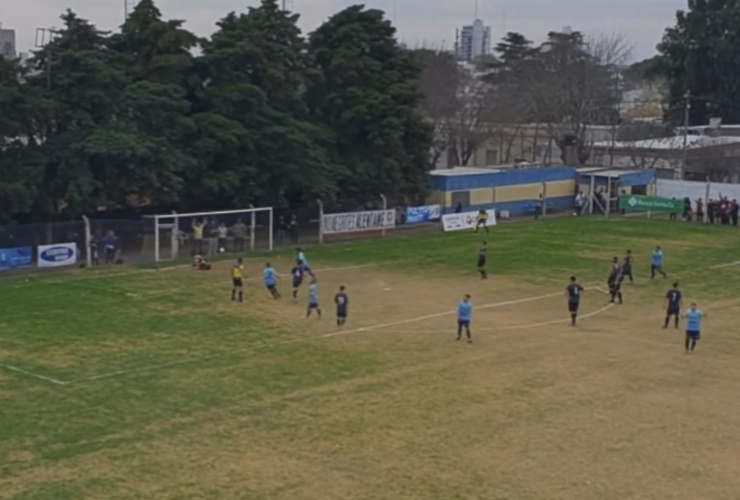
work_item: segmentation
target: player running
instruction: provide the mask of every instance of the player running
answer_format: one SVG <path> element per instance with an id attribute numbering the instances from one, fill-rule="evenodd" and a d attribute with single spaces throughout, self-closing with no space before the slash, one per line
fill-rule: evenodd
<path id="1" fill-rule="evenodd" d="M 625 277 L 629 277 L 630 283 L 634 283 L 634 280 L 632 270 L 633 262 L 633 258 L 631 250 L 627 250 L 623 263 L 622 268 L 622 280 Z"/>
<path id="2" fill-rule="evenodd" d="M 291 269 L 292 287 L 292 298 L 294 303 L 297 301 L 298 291 L 302 283 L 304 276 L 304 268 L 300 261 L 296 261 L 296 265 Z"/>
<path id="3" fill-rule="evenodd" d="M 577 282 L 577 278 L 574 276 L 570 278 L 570 283 L 565 290 L 565 295 L 568 300 L 568 308 L 571 318 L 571 326 L 576 326 L 577 317 L 578 313 L 580 298 L 584 291 L 584 288 Z"/>
<path id="4" fill-rule="evenodd" d="M 696 304 L 692 303 L 689 310 L 685 312 L 683 316 L 687 321 L 685 345 L 687 354 L 693 353 L 701 334 L 701 323 L 707 316 L 704 312 L 698 309 Z"/>
<path id="5" fill-rule="evenodd" d="M 622 305 L 623 301 L 621 290 L 621 285 L 623 278 L 621 268 L 619 264 L 619 259 L 615 256 L 613 259 L 611 267 L 611 271 L 607 281 L 611 298 L 609 303 L 614 303 L 617 298 Z"/>
<path id="6" fill-rule="evenodd" d="M 668 278 L 666 274 L 662 269 L 663 253 L 660 246 L 656 246 L 655 250 L 653 252 L 651 270 L 651 279 L 655 279 L 656 272 L 660 273 L 664 278 Z"/>
<path id="7" fill-rule="evenodd" d="M 479 253 L 477 267 L 482 279 L 487 279 L 487 272 L 486 268 L 487 264 L 487 242 L 484 241 L 479 249 Z"/>
<path id="8" fill-rule="evenodd" d="M 269 262 L 267 262 L 263 271 L 263 277 L 265 285 L 271 295 L 273 299 L 279 299 L 281 296 L 277 288 L 277 281 L 280 277 L 272 266 Z"/>
<path id="9" fill-rule="evenodd" d="M 348 297 L 345 291 L 345 286 L 339 286 L 339 292 L 335 296 L 334 301 L 336 305 L 336 315 L 337 327 L 339 328 L 343 327 L 346 322 L 347 317 L 348 313 Z"/>
<path id="10" fill-rule="evenodd" d="M 308 304 L 306 318 L 309 318 L 313 310 L 317 311 L 318 318 L 321 319 L 322 313 L 320 306 L 319 300 L 318 287 L 316 279 L 312 278 L 310 284 L 308 288 Z"/>
<path id="11" fill-rule="evenodd" d="M 244 268 L 242 259 L 238 258 L 236 263 L 231 270 L 231 274 L 233 286 L 231 298 L 232 301 L 235 301 L 238 293 L 238 301 L 243 303 L 243 272 Z"/>
<path id="12" fill-rule="evenodd" d="M 673 284 L 673 288 L 667 292 L 665 304 L 666 314 L 664 325 L 664 329 L 668 328 L 672 316 L 675 316 L 675 328 L 678 329 L 681 309 L 683 304 L 682 301 L 682 292 L 678 289 L 679 283 L 677 282 Z"/>
<path id="13" fill-rule="evenodd" d="M 457 341 L 461 340 L 463 328 L 465 330 L 468 343 L 472 343 L 472 340 L 470 326 L 473 308 L 470 295 L 466 294 L 463 299 L 458 305 L 458 318 Z"/>

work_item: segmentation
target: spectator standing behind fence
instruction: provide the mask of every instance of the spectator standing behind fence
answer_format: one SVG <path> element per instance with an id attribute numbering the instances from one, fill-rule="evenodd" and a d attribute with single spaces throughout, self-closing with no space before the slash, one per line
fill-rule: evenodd
<path id="1" fill-rule="evenodd" d="M 461 202 L 458 202 L 455 209 L 455 213 L 462 213 L 463 207 Z"/>
<path id="2" fill-rule="evenodd" d="M 217 228 L 218 244 L 218 252 L 226 251 L 228 232 L 226 225 L 222 221 Z"/>
<path id="3" fill-rule="evenodd" d="M 676 204 L 677 206 L 677 201 L 675 197 L 673 197 L 672 200 L 672 210 L 669 215 L 669 220 L 676 220 L 677 218 L 677 213 L 675 210 Z"/>
<path id="4" fill-rule="evenodd" d="M 704 214 L 704 206 L 703 202 L 701 198 L 700 198 L 696 200 L 696 219 L 699 223 L 703 222 Z"/>
<path id="5" fill-rule="evenodd" d="M 542 213 L 544 200 L 543 199 L 543 194 L 541 193 L 538 198 L 535 202 L 535 209 L 534 220 L 538 220 L 541 214 Z"/>
<path id="6" fill-rule="evenodd" d="M 247 231 L 247 227 L 240 218 L 239 218 L 232 228 L 232 232 L 234 236 L 235 246 L 235 252 L 244 252 L 245 248 L 245 240 Z"/>
<path id="7" fill-rule="evenodd" d="M 213 255 L 217 253 L 218 233 L 218 224 L 215 218 L 213 218 L 207 223 L 206 227 L 208 238 L 208 255 Z"/>
<path id="8" fill-rule="evenodd" d="M 292 244 L 297 244 L 299 239 L 298 230 L 298 223 L 296 215 L 292 215 L 290 222 L 289 229 L 291 241 Z"/>
<path id="9" fill-rule="evenodd" d="M 104 239 L 105 255 L 105 264 L 113 264 L 115 261 L 116 248 L 117 238 L 113 231 L 108 231 Z"/>
<path id="10" fill-rule="evenodd" d="M 203 237 L 204 239 L 204 232 L 206 224 L 205 220 L 201 221 L 203 222 L 198 223 L 197 221 L 193 223 L 192 227 L 193 231 L 193 244 L 192 255 L 202 255 L 204 252 Z"/>
<path id="11" fill-rule="evenodd" d="M 737 201 L 738 200 L 733 199 L 731 203 L 730 212 L 731 219 L 733 227 L 738 225 L 738 219 L 740 215 L 740 206 Z"/>
<path id="12" fill-rule="evenodd" d="M 585 197 L 582 191 L 581 191 L 576 194 L 575 199 L 575 211 L 574 215 L 579 216 L 581 216 L 585 202 Z"/>
<path id="13" fill-rule="evenodd" d="M 685 197 L 683 201 L 684 208 L 683 211 L 683 220 L 686 221 L 691 221 L 692 215 L 691 205 L 691 201 L 689 197 Z"/>
<path id="14" fill-rule="evenodd" d="M 714 224 L 715 220 L 716 209 L 716 205 L 714 200 L 710 198 L 709 200 L 708 198 L 707 209 L 707 216 L 710 224 Z"/>
<path id="15" fill-rule="evenodd" d="M 92 237 L 90 241 L 89 249 L 91 258 L 91 263 L 94 267 L 100 265 L 99 251 L 98 238 Z"/>
<path id="16" fill-rule="evenodd" d="M 287 233 L 288 225 L 286 221 L 284 216 L 279 216 L 277 221 L 276 228 L 275 226 L 277 244 L 282 245 L 285 241 L 287 237 Z"/>

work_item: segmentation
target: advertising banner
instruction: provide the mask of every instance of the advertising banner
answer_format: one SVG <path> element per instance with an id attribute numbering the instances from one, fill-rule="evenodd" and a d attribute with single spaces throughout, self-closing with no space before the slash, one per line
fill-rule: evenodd
<path id="1" fill-rule="evenodd" d="M 432 205 L 413 207 L 407 207 L 406 216 L 406 224 L 415 224 L 439 220 L 441 217 L 441 205 L 437 204 L 438 205 Z"/>
<path id="2" fill-rule="evenodd" d="M 382 210 L 332 214 L 324 214 L 322 220 L 322 234 L 335 234 L 378 230 L 395 228 L 396 222 L 396 212 L 394 208 L 389 210 Z"/>
<path id="3" fill-rule="evenodd" d="M 475 229 L 479 213 L 480 212 L 467 212 L 463 213 L 446 214 L 442 216 L 442 222 L 444 231 L 452 231 L 468 229 Z M 490 227 L 496 225 L 496 213 L 495 209 L 487 209 L 488 219 L 485 225 Z"/>
<path id="4" fill-rule="evenodd" d="M 675 200 L 656 196 L 634 195 L 623 195 L 619 197 L 619 208 L 626 211 L 641 212 L 645 212 L 650 211 L 655 212 L 678 213 L 682 213 L 684 208 L 684 204 L 683 200 Z"/>
<path id="5" fill-rule="evenodd" d="M 16 269 L 27 268 L 31 267 L 32 261 L 33 247 L 18 247 L 14 248 L 0 249 L 0 272 Z"/>
<path id="6" fill-rule="evenodd" d="M 61 243 L 63 244 L 43 245 L 38 246 L 38 267 L 42 268 L 55 267 L 59 267 L 73 265 L 77 263 L 77 248 L 76 243 Z"/>

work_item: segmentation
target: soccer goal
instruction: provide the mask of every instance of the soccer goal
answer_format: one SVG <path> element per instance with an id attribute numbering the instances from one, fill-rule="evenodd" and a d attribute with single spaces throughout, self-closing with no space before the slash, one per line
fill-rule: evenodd
<path id="1" fill-rule="evenodd" d="M 180 214 L 174 213 L 151 216 L 154 222 L 153 241 L 154 257 L 156 262 L 173 260 L 182 257 L 199 255 L 206 257 L 224 253 L 241 254 L 248 252 L 273 250 L 273 207 L 261 207 L 237 210 Z"/>

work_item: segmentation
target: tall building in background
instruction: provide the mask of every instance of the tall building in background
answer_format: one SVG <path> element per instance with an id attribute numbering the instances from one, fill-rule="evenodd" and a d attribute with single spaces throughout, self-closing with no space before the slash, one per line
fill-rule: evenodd
<path id="1" fill-rule="evenodd" d="M 482 20 L 476 19 L 472 25 L 464 26 L 458 32 L 456 39 L 456 50 L 458 59 L 462 61 L 471 62 L 481 57 L 488 56 L 491 51 L 491 28 L 484 25 Z"/>
<path id="2" fill-rule="evenodd" d="M 17 58 L 16 47 L 16 42 L 15 31 L 11 29 L 3 29 L 0 23 L 0 57 L 11 59 Z"/>

